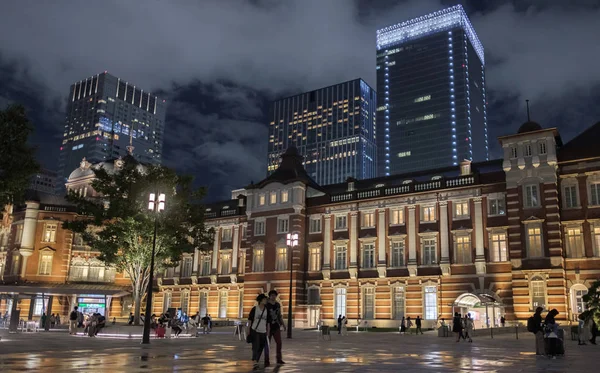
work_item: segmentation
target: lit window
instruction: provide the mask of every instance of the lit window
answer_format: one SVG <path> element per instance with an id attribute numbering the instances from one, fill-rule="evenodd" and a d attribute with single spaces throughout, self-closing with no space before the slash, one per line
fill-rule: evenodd
<path id="1" fill-rule="evenodd" d="M 531 226 L 527 228 L 527 243 L 528 257 L 530 258 L 543 257 L 541 230 L 541 226 Z"/>
<path id="2" fill-rule="evenodd" d="M 281 192 L 281 203 L 287 203 L 289 199 L 289 192 L 286 190 L 285 190 Z"/>
<path id="3" fill-rule="evenodd" d="M 539 195 L 538 190 L 538 186 L 536 185 L 525 185 L 523 191 L 524 189 L 524 203 L 525 207 L 530 208 L 539 206 L 539 201 L 538 197 Z"/>
<path id="4" fill-rule="evenodd" d="M 429 320 L 437 320 L 437 286 L 425 286 L 424 293 L 424 303 L 425 315 L 424 319 Z"/>
<path id="5" fill-rule="evenodd" d="M 435 206 L 423 206 L 421 210 L 421 221 L 424 222 L 431 222 L 436 220 L 435 211 Z"/>
<path id="6" fill-rule="evenodd" d="M 371 244 L 365 244 L 362 246 L 363 260 L 362 264 L 362 268 L 374 268 L 375 266 L 375 255 L 374 244 L 370 243 Z"/>
<path id="7" fill-rule="evenodd" d="M 256 236 L 260 236 L 265 235 L 265 221 L 255 221 L 254 224 L 255 224 L 255 228 L 254 235 Z"/>
<path id="8" fill-rule="evenodd" d="M 277 202 L 277 192 L 273 192 L 275 191 L 271 192 L 270 193 L 270 204 L 276 204 Z"/>
<path id="9" fill-rule="evenodd" d="M 471 241 L 470 236 L 466 235 L 455 235 L 455 264 L 468 264 L 472 263 L 471 256 Z"/>
<path id="10" fill-rule="evenodd" d="M 401 320 L 404 315 L 405 305 L 405 295 L 404 288 L 399 286 L 393 288 L 392 293 L 392 314 L 393 312 L 392 318 L 396 320 Z"/>
<path id="11" fill-rule="evenodd" d="M 491 262 L 503 262 L 508 260 L 507 252 L 506 237 L 506 233 L 492 233 L 490 236 L 491 246 Z"/>
<path id="12" fill-rule="evenodd" d="M 221 254 L 220 263 L 221 263 L 220 274 L 223 275 L 228 275 L 230 272 L 231 259 L 231 255 L 229 254 Z"/>
<path id="13" fill-rule="evenodd" d="M 51 252 L 45 251 L 40 254 L 39 271 L 39 275 L 51 275 L 52 269 L 53 253 Z"/>
<path id="14" fill-rule="evenodd" d="M 423 245 L 422 243 L 423 251 L 423 265 L 432 265 L 436 264 L 436 239 L 434 238 L 425 238 L 427 239 L 423 239 Z"/>
<path id="15" fill-rule="evenodd" d="M 264 249 L 254 249 L 253 252 L 253 272 L 263 272 L 264 270 Z"/>
<path id="16" fill-rule="evenodd" d="M 187 257 L 183 258 L 181 273 L 181 277 L 190 277 L 192 274 L 192 258 L 190 257 Z"/>
<path id="17" fill-rule="evenodd" d="M 57 223 L 46 223 L 44 229 L 43 242 L 53 243 L 56 242 L 56 235 L 57 227 L 58 227 Z"/>
<path id="18" fill-rule="evenodd" d="M 309 232 L 312 233 L 320 233 L 321 231 L 321 219 L 320 217 L 312 218 L 311 216 L 310 223 Z"/>
<path id="19" fill-rule="evenodd" d="M 336 288 L 335 291 L 335 315 L 347 316 L 346 315 L 346 296 L 347 292 L 345 288 Z"/>
<path id="20" fill-rule="evenodd" d="M 590 205 L 595 206 L 596 206 L 600 205 L 600 183 L 595 183 L 590 185 Z"/>
<path id="21" fill-rule="evenodd" d="M 567 185 L 563 187 L 564 205 L 565 208 L 574 208 L 578 207 L 577 190 L 577 185 Z"/>
<path id="22" fill-rule="evenodd" d="M 266 196 L 264 194 L 260 194 L 262 195 L 259 195 L 259 206 L 264 206 L 266 202 Z"/>
<path id="23" fill-rule="evenodd" d="M 231 242 L 232 240 L 232 228 L 224 228 L 222 231 L 222 241 L 225 242 Z"/>
<path id="24" fill-rule="evenodd" d="M 567 256 L 570 258 L 581 258 L 585 256 L 584 253 L 583 236 L 580 228 L 570 228 L 568 226 L 565 230 L 566 242 Z"/>
<path id="25" fill-rule="evenodd" d="M 167 310 L 171 307 L 172 296 L 172 293 L 170 292 L 165 292 L 163 296 L 163 313 L 168 311 Z"/>
<path id="26" fill-rule="evenodd" d="M 23 224 L 16 225 L 15 243 L 21 243 L 23 234 L 23 230 L 24 226 Z"/>
<path id="27" fill-rule="evenodd" d="M 458 218 L 468 218 L 469 216 L 469 209 L 468 202 L 464 201 L 465 202 L 454 202 L 454 207 L 455 217 Z"/>
<path id="28" fill-rule="evenodd" d="M 363 300 L 362 304 L 363 308 L 362 317 L 364 319 L 370 320 L 374 319 L 375 315 L 375 288 L 371 287 L 367 287 L 362 289 L 363 295 Z"/>
<path id="29" fill-rule="evenodd" d="M 321 270 L 321 249 L 318 247 L 312 247 L 310 249 L 309 266 L 309 270 L 312 271 L 317 271 Z"/>
<path id="30" fill-rule="evenodd" d="M 211 257 L 208 255 L 206 255 L 201 257 L 200 274 L 202 276 L 206 276 L 210 275 L 211 269 Z"/>
<path id="31" fill-rule="evenodd" d="M 208 293 L 203 291 L 204 292 L 200 292 L 199 301 L 199 312 L 200 316 L 203 316 L 207 315 L 208 301 Z"/>
<path id="32" fill-rule="evenodd" d="M 506 211 L 505 210 L 505 202 L 504 197 L 494 197 L 492 198 L 488 198 L 489 206 L 489 214 L 490 216 L 501 215 L 505 215 Z"/>
<path id="33" fill-rule="evenodd" d="M 276 263 L 276 267 L 275 270 L 278 271 L 285 271 L 287 268 L 287 264 L 288 260 L 287 259 L 287 248 L 278 248 L 277 251 Z"/>
<path id="34" fill-rule="evenodd" d="M 289 229 L 289 218 L 278 218 L 277 233 L 287 233 Z"/>
<path id="35" fill-rule="evenodd" d="M 545 281 L 540 278 L 536 276 L 532 279 L 531 284 L 531 298 L 532 308 L 535 309 L 538 307 L 541 307 L 545 309 L 546 305 L 546 294 Z"/>
<path id="36" fill-rule="evenodd" d="M 362 213 L 362 227 L 373 227 L 375 226 L 375 222 L 374 220 L 375 214 L 372 212 L 365 212 L 367 213 Z"/>
<path id="37" fill-rule="evenodd" d="M 336 216 L 335 223 L 335 228 L 336 230 L 340 229 L 339 230 L 347 229 L 347 216 L 345 215 L 341 216 Z"/>
<path id="38" fill-rule="evenodd" d="M 345 246 L 336 246 L 335 251 L 335 269 L 338 270 L 345 270 L 347 267 L 347 247 Z"/>
<path id="39" fill-rule="evenodd" d="M 390 211 L 390 215 L 391 224 L 394 225 L 400 225 L 405 223 L 404 218 L 404 209 L 394 209 Z"/>
<path id="40" fill-rule="evenodd" d="M 219 292 L 219 308 L 218 317 L 221 318 L 226 318 L 227 316 L 228 293 L 228 291 L 227 290 L 223 290 Z"/>
<path id="41" fill-rule="evenodd" d="M 405 242 L 403 241 L 392 241 L 391 246 L 391 267 L 401 267 L 405 265 L 404 263 L 405 255 Z"/>
<path id="42" fill-rule="evenodd" d="M 594 250 L 594 256 L 596 257 L 600 257 L 600 226 L 594 226 L 593 232 Z"/>

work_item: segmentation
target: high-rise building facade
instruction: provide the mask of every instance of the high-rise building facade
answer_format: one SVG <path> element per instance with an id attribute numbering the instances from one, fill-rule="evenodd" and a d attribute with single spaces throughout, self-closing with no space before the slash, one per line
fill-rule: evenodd
<path id="1" fill-rule="evenodd" d="M 76 169 L 84 157 L 92 163 L 114 158 L 125 155 L 130 144 L 135 148 L 136 158 L 143 163 L 161 163 L 164 126 L 166 107 L 165 101 L 152 94 L 126 81 L 104 72 L 73 84 L 70 89 L 67 105 L 67 111 L 62 144 L 60 150 L 58 188 L 64 188 L 64 183 L 71 172 Z"/>
<path id="2" fill-rule="evenodd" d="M 268 174 L 272 173 L 278 168 L 281 156 L 289 146 L 296 146 L 300 153 L 304 155 L 304 165 L 309 175 L 318 183 L 324 185 L 343 182 L 349 177 L 360 179 L 376 177 L 376 121 L 375 117 L 376 103 L 376 93 L 362 78 L 342 83 L 278 100 L 272 103 L 270 113 L 268 153 Z"/>
<path id="3" fill-rule="evenodd" d="M 57 173 L 54 171 L 46 169 L 41 169 L 40 171 L 33 175 L 30 181 L 29 189 L 34 191 L 38 191 L 52 194 L 56 191 L 57 177 Z"/>
<path id="4" fill-rule="evenodd" d="M 377 136 L 378 154 L 378 175 L 383 176 L 456 165 L 462 160 L 483 161 L 488 160 L 488 144 L 484 60 L 484 50 L 462 6 L 458 5 L 382 29 L 377 31 L 377 87 L 378 97 L 377 120 L 379 124 Z"/>

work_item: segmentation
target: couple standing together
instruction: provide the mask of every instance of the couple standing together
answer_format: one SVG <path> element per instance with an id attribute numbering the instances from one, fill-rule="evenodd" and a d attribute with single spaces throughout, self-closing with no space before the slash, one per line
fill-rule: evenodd
<path id="1" fill-rule="evenodd" d="M 283 321 L 281 311 L 281 305 L 276 299 L 278 294 L 276 290 L 271 290 L 268 297 L 263 294 L 258 295 L 256 299 L 258 305 L 252 308 L 248 319 L 250 323 L 248 334 L 250 337 L 252 345 L 252 359 L 254 366 L 254 370 L 259 370 L 259 362 L 263 349 L 265 352 L 265 367 L 270 366 L 269 351 L 269 345 L 271 338 L 274 338 L 277 345 L 276 354 L 277 362 L 278 366 L 286 363 L 282 360 L 282 351 L 281 328 L 286 331 L 286 327 Z"/>

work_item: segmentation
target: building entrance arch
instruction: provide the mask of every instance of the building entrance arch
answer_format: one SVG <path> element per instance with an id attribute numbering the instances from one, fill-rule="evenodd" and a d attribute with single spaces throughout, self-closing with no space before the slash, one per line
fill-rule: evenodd
<path id="1" fill-rule="evenodd" d="M 501 301 L 492 295 L 483 293 L 478 294 L 470 293 L 464 293 L 458 297 L 457 297 L 453 305 L 453 313 L 458 312 L 463 317 L 469 313 L 474 321 L 475 328 L 482 328 L 497 327 L 501 326 L 500 320 L 503 315 L 504 317 L 504 306 Z"/>

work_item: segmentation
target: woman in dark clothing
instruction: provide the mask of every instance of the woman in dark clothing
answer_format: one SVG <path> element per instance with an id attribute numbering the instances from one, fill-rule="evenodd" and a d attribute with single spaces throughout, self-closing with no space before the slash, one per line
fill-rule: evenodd
<path id="1" fill-rule="evenodd" d="M 555 318 L 559 313 L 556 309 L 552 309 L 547 315 L 545 319 L 545 332 L 546 340 L 548 344 L 548 355 L 554 359 L 555 359 L 557 355 L 561 354 L 561 342 L 558 337 L 558 324 L 556 323 Z"/>
<path id="2" fill-rule="evenodd" d="M 457 334 L 456 335 L 457 337 L 456 342 L 459 342 L 461 337 L 462 337 L 462 329 L 463 331 L 462 321 L 459 313 L 457 312 L 456 311 L 453 320 L 452 331 Z"/>

